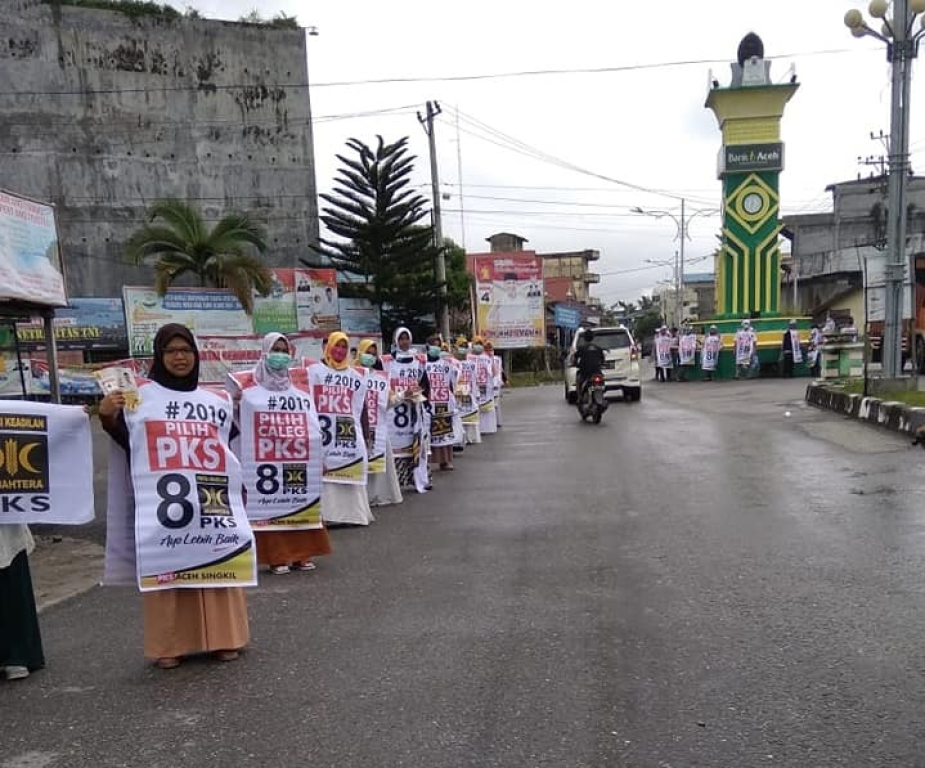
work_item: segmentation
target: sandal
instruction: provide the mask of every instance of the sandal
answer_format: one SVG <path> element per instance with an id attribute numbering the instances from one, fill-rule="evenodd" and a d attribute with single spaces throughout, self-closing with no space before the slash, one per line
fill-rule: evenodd
<path id="1" fill-rule="evenodd" d="M 173 669 L 180 666 L 180 659 L 177 657 L 162 657 L 157 659 L 156 666 L 160 669 L 164 670 Z"/>
<path id="2" fill-rule="evenodd" d="M 286 574 L 290 572 L 290 567 L 287 565 L 272 565 L 269 570 L 271 574 L 280 575 Z"/>
<path id="3" fill-rule="evenodd" d="M 304 561 L 297 561 L 294 565 L 295 569 L 299 571 L 312 571 L 316 569 L 316 565 L 310 560 Z"/>
<path id="4" fill-rule="evenodd" d="M 236 660 L 239 658 L 239 652 L 236 650 L 224 650 L 220 651 L 216 651 L 214 655 L 217 660 L 224 662 L 228 662 Z"/>

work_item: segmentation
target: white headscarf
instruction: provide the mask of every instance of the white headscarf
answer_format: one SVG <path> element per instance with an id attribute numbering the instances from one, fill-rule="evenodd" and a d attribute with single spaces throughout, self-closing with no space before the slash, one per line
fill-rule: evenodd
<path id="1" fill-rule="evenodd" d="M 400 349 L 398 343 L 399 337 L 404 334 L 408 334 L 409 340 L 413 342 L 413 337 L 409 329 L 405 327 L 399 327 L 395 332 L 393 336 L 393 342 L 395 349 L 395 359 L 400 362 L 408 362 L 413 358 L 413 354 L 410 350 L 404 354 Z"/>
<path id="2" fill-rule="evenodd" d="M 290 352 L 292 348 L 284 334 L 272 331 L 264 336 L 261 347 L 262 351 L 261 358 L 255 367 L 253 374 L 256 381 L 265 388 L 272 391 L 282 391 L 289 387 L 290 381 L 288 369 L 276 370 L 269 367 L 267 363 L 267 357 L 276 343 L 281 339 L 285 341 Z"/>

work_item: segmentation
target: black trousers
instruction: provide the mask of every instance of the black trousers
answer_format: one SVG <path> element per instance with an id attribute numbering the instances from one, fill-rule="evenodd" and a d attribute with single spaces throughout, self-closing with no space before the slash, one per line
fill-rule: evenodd
<path id="1" fill-rule="evenodd" d="M 793 377 L 794 373 L 794 361 L 792 352 L 785 351 L 783 354 L 783 370 L 782 372 L 784 377 Z"/>

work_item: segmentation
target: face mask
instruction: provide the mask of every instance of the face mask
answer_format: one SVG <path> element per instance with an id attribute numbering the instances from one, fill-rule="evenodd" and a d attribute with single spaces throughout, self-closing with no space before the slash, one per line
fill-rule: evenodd
<path id="1" fill-rule="evenodd" d="M 465 359 L 468 355 L 468 348 L 464 347 L 459 347 L 456 352 L 457 356 L 461 359 Z"/>
<path id="2" fill-rule="evenodd" d="M 348 351 L 345 347 L 340 346 L 336 346 L 331 349 L 330 356 L 334 361 L 340 363 L 344 361 L 347 357 Z"/>
<path id="3" fill-rule="evenodd" d="M 292 360 L 290 354 L 283 352 L 270 352 L 267 356 L 267 365 L 270 369 L 278 371 L 288 369 Z"/>
<path id="4" fill-rule="evenodd" d="M 472 349 L 475 354 L 481 354 L 484 350 L 483 346 L 479 344 L 475 344 Z"/>
<path id="5" fill-rule="evenodd" d="M 365 367 L 370 368 L 375 364 L 376 360 L 376 356 L 369 353 L 363 353 L 360 357 L 360 361 L 361 365 Z"/>
<path id="6" fill-rule="evenodd" d="M 433 346 L 429 346 L 427 351 L 427 355 L 428 359 L 434 361 L 439 359 L 441 351 L 439 347 Z"/>

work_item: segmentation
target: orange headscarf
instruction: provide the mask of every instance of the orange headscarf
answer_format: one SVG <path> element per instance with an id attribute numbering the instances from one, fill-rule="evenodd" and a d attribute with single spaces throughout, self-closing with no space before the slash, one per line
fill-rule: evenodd
<path id="1" fill-rule="evenodd" d="M 326 365 L 336 370 L 344 370 L 349 367 L 350 363 L 349 356 L 349 339 L 347 335 L 341 331 L 335 331 L 328 336 L 323 359 Z M 348 353 L 344 358 L 342 362 L 335 361 L 331 356 L 331 352 L 337 344 L 342 341 L 346 343 Z"/>

